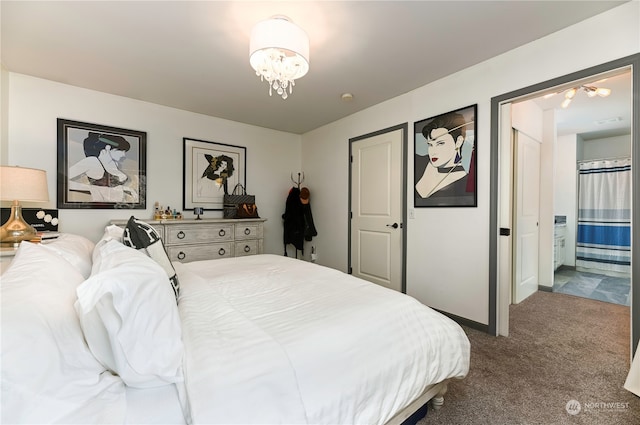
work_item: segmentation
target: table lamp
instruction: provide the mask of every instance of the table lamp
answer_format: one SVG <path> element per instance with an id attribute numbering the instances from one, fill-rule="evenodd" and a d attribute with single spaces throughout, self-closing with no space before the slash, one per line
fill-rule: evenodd
<path id="1" fill-rule="evenodd" d="M 37 234 L 36 230 L 32 226 L 25 222 L 22 216 L 22 208 L 19 201 L 40 202 L 49 202 L 46 171 L 37 169 L 19 167 L 15 166 L 0 166 L 0 200 L 7 201 L 12 201 L 11 211 L 9 219 L 0 228 L 0 242 L 3 244 L 11 244 L 16 248 L 21 241 L 34 239 Z"/>

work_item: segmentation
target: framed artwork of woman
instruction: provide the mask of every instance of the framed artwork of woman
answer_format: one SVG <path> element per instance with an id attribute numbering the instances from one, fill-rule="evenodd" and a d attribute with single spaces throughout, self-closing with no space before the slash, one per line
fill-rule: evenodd
<path id="1" fill-rule="evenodd" d="M 475 141 L 477 104 L 467 107 L 416 122 L 414 126 L 415 139 L 414 154 L 414 207 L 477 207 L 477 194 L 476 145 Z"/>
<path id="2" fill-rule="evenodd" d="M 245 188 L 246 166 L 246 147 L 237 146 L 188 138 L 184 137 L 183 142 L 183 169 L 184 173 L 183 180 L 183 210 L 191 210 L 196 207 L 201 207 L 205 210 L 223 210 L 224 195 L 231 195 L 238 184 Z"/>
<path id="3" fill-rule="evenodd" d="M 125 129 L 62 119 L 58 119 L 58 191 L 57 204 L 58 208 L 125 209 L 146 209 L 146 132 Z"/>

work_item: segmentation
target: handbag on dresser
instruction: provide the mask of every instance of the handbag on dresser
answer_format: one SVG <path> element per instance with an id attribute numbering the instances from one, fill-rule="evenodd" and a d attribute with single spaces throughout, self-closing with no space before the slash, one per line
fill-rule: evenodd
<path id="1" fill-rule="evenodd" d="M 248 203 L 242 202 L 244 203 L 239 204 L 237 210 L 236 218 L 259 218 L 258 213 L 257 207 L 255 203 Z"/>
<path id="2" fill-rule="evenodd" d="M 255 195 L 248 195 L 243 185 L 239 183 L 235 185 L 235 186 L 231 194 L 225 194 L 223 197 L 223 218 L 229 219 L 238 218 L 238 211 L 241 204 L 251 204 L 255 205 Z"/>

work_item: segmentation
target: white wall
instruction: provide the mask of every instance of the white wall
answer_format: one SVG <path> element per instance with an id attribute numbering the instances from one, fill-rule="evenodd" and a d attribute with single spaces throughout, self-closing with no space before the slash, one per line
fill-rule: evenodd
<path id="1" fill-rule="evenodd" d="M 524 133 L 540 143 L 543 141 L 543 111 L 534 101 L 530 100 L 531 101 L 517 102 L 512 103 L 512 127 L 519 131 Z"/>
<path id="2" fill-rule="evenodd" d="M 314 218 L 320 234 L 315 243 L 319 248 L 319 262 L 346 271 L 348 244 L 347 226 L 348 168 L 347 156 L 349 139 L 408 121 L 411 134 L 413 122 L 473 104 L 478 104 L 477 128 L 478 208 L 415 208 L 415 218 L 407 222 L 407 292 L 427 305 L 484 324 L 488 324 L 489 214 L 490 102 L 493 97 L 606 62 L 640 52 L 640 35 L 638 26 L 639 2 L 629 2 L 607 12 L 403 95 L 303 135 L 302 162 L 314 194 Z M 413 141 L 410 133 L 408 151 L 408 181 L 413 182 Z M 407 192 L 408 208 L 413 208 L 413 186 L 410 182 Z M 607 31 L 593 31 L 605 27 Z"/>
<path id="3" fill-rule="evenodd" d="M 545 287 L 549 288 L 553 287 L 554 279 L 554 242 L 555 222 L 554 218 L 555 202 L 555 147 L 557 142 L 556 121 L 555 110 L 547 110 L 543 112 L 543 142 L 541 152 L 541 188 L 540 211 L 540 225 L 541 233 L 540 242 L 539 285 Z"/>
<path id="4" fill-rule="evenodd" d="M 9 74 L 4 67 L 0 66 L 0 165 L 6 165 L 8 150 L 8 106 L 9 102 L 8 97 L 8 76 Z"/>
<path id="5" fill-rule="evenodd" d="M 299 171 L 301 158 L 300 136 L 271 130 L 71 86 L 15 73 L 9 73 L 9 90 L 8 164 L 46 169 L 48 176 L 50 201 L 47 207 L 56 208 L 57 143 L 56 120 L 61 118 L 147 132 L 147 210 L 59 210 L 60 231 L 80 234 L 97 241 L 110 218 L 129 218 L 131 213 L 141 218 L 151 218 L 155 201 L 180 209 L 183 202 L 183 137 L 247 147 L 247 165 L 246 188 L 249 193 L 255 194 L 261 217 L 269 219 L 265 224 L 265 252 L 281 254 L 283 250 L 281 216 L 284 211 L 286 197 L 291 186 L 290 173 Z M 221 216 L 221 212 L 205 211 L 205 217 Z"/>
<path id="6" fill-rule="evenodd" d="M 575 266 L 575 253 L 577 222 L 577 153 L 578 137 L 575 135 L 566 135 L 557 137 L 555 156 L 556 157 L 555 170 L 555 182 L 554 215 L 565 215 L 567 219 L 567 226 L 565 242 L 566 254 L 564 264 L 570 266 Z"/>
<path id="7" fill-rule="evenodd" d="M 616 158 L 626 158 L 631 156 L 631 134 L 614 137 L 586 140 L 581 141 L 581 153 L 577 160 L 609 159 Z"/>

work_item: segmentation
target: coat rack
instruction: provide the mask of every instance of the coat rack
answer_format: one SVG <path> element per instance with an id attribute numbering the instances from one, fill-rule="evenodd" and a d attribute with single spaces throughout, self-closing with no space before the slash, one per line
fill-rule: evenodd
<path id="1" fill-rule="evenodd" d="M 299 197 L 301 185 L 304 182 L 305 178 L 304 172 L 297 172 L 297 180 L 294 176 L 294 172 L 290 174 L 291 180 L 295 186 L 289 193 L 287 200 L 287 207 L 283 216 L 284 221 L 285 219 L 285 233 L 284 237 L 285 241 L 284 248 L 284 256 L 288 256 L 287 251 L 287 244 L 289 243 L 295 245 L 295 258 L 298 258 L 299 248 L 304 256 L 304 251 L 302 246 L 297 246 L 295 240 L 291 238 L 293 234 L 289 229 L 291 229 L 292 223 L 297 223 L 301 222 L 296 218 L 301 218 L 300 214 L 302 214 L 302 203 Z M 300 240 L 300 243 L 304 244 L 304 241 Z M 296 208 L 296 204 L 301 207 Z M 310 209 L 309 211 L 309 218 L 310 216 Z M 287 235 L 291 237 L 289 239 Z"/>
<path id="2" fill-rule="evenodd" d="M 297 188 L 299 189 L 302 182 L 304 182 L 305 176 L 304 177 L 304 172 L 298 172 L 297 175 L 297 180 L 294 180 L 294 177 L 292 172 L 291 175 L 291 179 L 294 184 L 296 184 Z"/>

